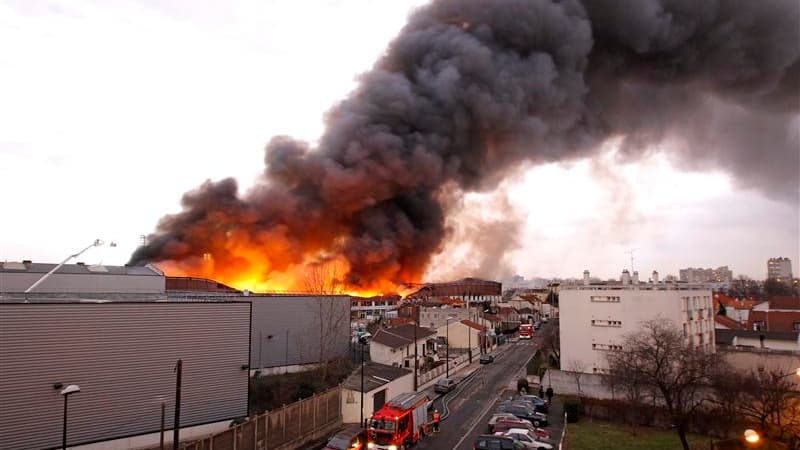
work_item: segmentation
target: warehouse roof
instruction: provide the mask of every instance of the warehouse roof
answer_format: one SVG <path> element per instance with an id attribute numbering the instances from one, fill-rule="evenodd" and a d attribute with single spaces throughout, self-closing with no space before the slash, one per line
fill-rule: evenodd
<path id="1" fill-rule="evenodd" d="M 371 362 L 364 363 L 364 392 L 369 392 L 404 376 L 412 373 L 412 370 Z M 359 367 L 343 382 L 343 388 L 361 392 L 361 367 Z"/>

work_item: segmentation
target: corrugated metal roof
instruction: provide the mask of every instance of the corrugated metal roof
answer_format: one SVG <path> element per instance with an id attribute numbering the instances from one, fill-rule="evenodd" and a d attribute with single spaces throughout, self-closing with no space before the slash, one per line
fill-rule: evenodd
<path id="1" fill-rule="evenodd" d="M 412 370 L 390 366 L 374 362 L 369 362 L 364 364 L 364 392 L 369 392 L 401 377 L 412 373 Z M 359 367 L 343 382 L 343 387 L 350 390 L 361 391 L 361 367 Z"/>
<path id="2" fill-rule="evenodd" d="M 163 275 L 149 266 L 94 266 L 82 264 L 65 264 L 55 273 L 64 274 L 89 274 L 106 275 L 104 274 L 119 275 L 152 276 L 161 276 Z M 5 262 L 0 265 L 0 272 L 5 272 L 7 271 L 16 273 L 23 272 L 45 274 L 57 266 L 57 264 L 47 263 L 39 263 Z M 100 267 L 106 268 L 104 270 L 98 269 Z M 24 269 L 19 268 L 24 266 Z"/>

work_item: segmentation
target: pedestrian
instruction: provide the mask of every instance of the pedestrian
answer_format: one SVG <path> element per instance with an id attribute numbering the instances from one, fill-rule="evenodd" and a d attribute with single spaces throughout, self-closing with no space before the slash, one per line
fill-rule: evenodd
<path id="1" fill-rule="evenodd" d="M 439 410 L 434 410 L 433 415 L 433 423 L 434 433 L 438 433 L 439 431 L 440 415 L 438 411 Z"/>
<path id="2" fill-rule="evenodd" d="M 544 390 L 542 385 L 540 385 L 538 393 L 539 393 L 539 398 L 544 399 L 545 397 Z"/>
<path id="3" fill-rule="evenodd" d="M 552 387 L 548 387 L 546 393 L 548 399 L 548 403 L 552 403 L 552 399 L 554 395 L 554 391 L 553 391 Z"/>

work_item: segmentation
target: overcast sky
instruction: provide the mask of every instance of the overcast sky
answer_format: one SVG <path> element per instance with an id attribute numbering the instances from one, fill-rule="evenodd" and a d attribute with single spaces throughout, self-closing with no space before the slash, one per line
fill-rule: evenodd
<path id="1" fill-rule="evenodd" d="M 178 211 L 181 194 L 206 180 L 234 176 L 246 188 L 263 169 L 263 147 L 273 134 L 287 134 L 312 141 L 322 133 L 322 114 L 355 86 L 355 76 L 369 69 L 419 0 L 235 1 L 71 1 L 55 2 L 18 0 L 0 2 L 0 174 L 3 217 L 0 221 L 0 260 L 59 261 L 100 237 L 119 246 L 90 249 L 81 259 L 89 263 L 123 264 L 138 244 L 140 235 L 151 232 L 162 215 Z M 777 202 L 756 191 L 741 191 L 726 172 L 690 173 L 675 168 L 658 148 L 643 162 L 617 161 L 612 143 L 603 157 L 561 165 L 521 168 L 518 175 L 506 181 L 497 192 L 468 196 L 463 211 L 451 219 L 455 232 L 444 254 L 434 260 L 431 277 L 466 276 L 465 267 L 479 268 L 484 261 L 459 239 L 465 236 L 458 224 L 508 221 L 510 216 L 523 221 L 516 234 L 511 232 L 498 262 L 524 276 L 579 277 L 585 268 L 600 277 L 616 276 L 631 263 L 626 251 L 635 247 L 635 269 L 648 274 L 656 268 L 663 275 L 688 266 L 730 266 L 734 273 L 764 278 L 767 257 L 786 256 L 793 260 L 795 276 L 800 264 L 800 205 Z"/>

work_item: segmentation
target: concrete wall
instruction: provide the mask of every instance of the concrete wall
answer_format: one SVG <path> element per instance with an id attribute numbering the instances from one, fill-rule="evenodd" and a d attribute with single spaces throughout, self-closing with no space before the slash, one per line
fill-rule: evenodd
<path id="1" fill-rule="evenodd" d="M 722 354 L 725 360 L 737 370 L 746 371 L 757 370 L 761 367 L 768 371 L 777 371 L 788 374 L 797 370 L 800 366 L 800 353 L 765 351 L 757 349 L 739 350 L 721 348 Z M 794 380 L 800 388 L 800 380 L 795 376 L 787 378 Z"/>
<path id="2" fill-rule="evenodd" d="M 382 390 L 386 390 L 385 401 L 389 401 L 400 393 L 413 391 L 413 373 L 408 373 L 376 389 L 364 393 L 364 418 L 369 418 L 374 411 L 374 395 Z M 342 388 L 342 419 L 344 423 L 359 423 L 361 411 L 361 392 Z"/>
<path id="3" fill-rule="evenodd" d="M 593 373 L 606 367 L 604 352 L 611 346 L 620 345 L 625 334 L 639 330 L 643 321 L 658 318 L 670 320 L 686 333 L 687 338 L 697 345 L 700 340 L 698 333 L 702 333 L 702 344 L 713 351 L 714 345 L 714 324 L 710 290 L 685 290 L 649 288 L 644 285 L 640 288 L 636 285 L 621 286 L 617 288 L 609 288 L 588 286 L 577 288 L 563 288 L 560 293 L 560 321 L 561 367 L 569 371 L 580 370 L 587 373 Z M 699 319 L 700 310 L 703 314 L 703 319 Z"/>
<path id="4" fill-rule="evenodd" d="M 772 339 L 765 339 L 764 343 L 764 347 L 769 349 L 778 350 L 795 351 L 800 352 L 800 340 L 795 341 Z M 761 342 L 759 338 L 753 337 L 745 337 L 735 336 L 733 345 L 738 346 L 746 346 L 760 348 L 761 346 Z"/>
<path id="5" fill-rule="evenodd" d="M 248 374 L 247 367 L 250 331 L 250 304 L 246 302 L 166 303 L 115 303 L 58 303 L 0 304 L 0 445 L 5 450 L 50 448 L 60 445 L 64 400 L 54 383 L 79 385 L 81 391 L 69 396 L 69 443 L 76 445 L 150 433 L 159 430 L 161 401 L 165 401 L 167 422 L 174 418 L 175 364 L 179 357 L 183 362 L 181 425 L 186 426 L 200 425 L 248 415 Z"/>
<path id="6" fill-rule="evenodd" d="M 538 376 L 529 376 L 533 382 L 540 382 L 545 389 L 550 385 L 556 395 L 581 395 L 587 397 L 602 399 L 612 399 L 612 394 L 611 390 L 604 386 L 600 375 L 576 372 L 580 375 L 580 393 L 578 389 L 578 383 L 576 379 L 576 373 L 552 369 L 547 371 L 540 381 Z M 620 397 L 619 392 L 615 396 Z"/>

